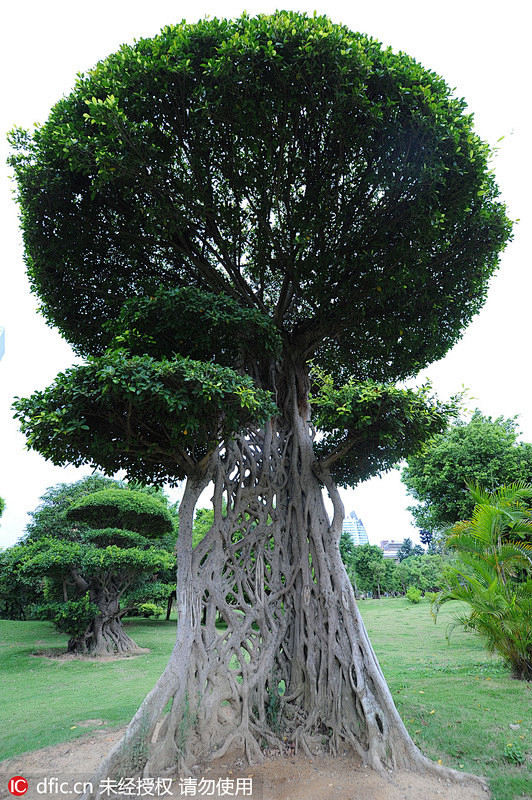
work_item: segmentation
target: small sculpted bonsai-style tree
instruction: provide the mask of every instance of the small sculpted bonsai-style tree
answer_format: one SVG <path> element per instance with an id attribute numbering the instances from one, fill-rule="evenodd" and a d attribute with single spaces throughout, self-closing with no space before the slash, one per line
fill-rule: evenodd
<path id="1" fill-rule="evenodd" d="M 136 653 L 140 649 L 123 628 L 122 618 L 137 605 L 139 598 L 149 599 L 154 576 L 171 568 L 176 561 L 171 551 L 163 547 L 164 539 L 172 534 L 174 527 L 172 516 L 160 501 L 146 493 L 125 488 L 106 488 L 89 494 L 75 501 L 66 512 L 63 523 L 52 534 L 35 537 L 13 549 L 20 551 L 19 577 L 27 582 L 44 576 L 47 580 L 43 613 L 71 637 L 68 644 L 68 651 L 93 655 L 116 653 Z"/>
<path id="2" fill-rule="evenodd" d="M 144 737 L 147 775 L 242 746 L 250 760 L 261 759 L 263 743 L 282 749 L 286 739 L 307 752 L 325 738 L 332 753 L 348 743 L 375 769 L 443 770 L 420 755 L 399 717 L 365 631 L 338 549 L 344 512 L 336 485 L 352 485 L 393 465 L 442 428 L 454 406 L 431 399 L 427 388 L 416 391 L 393 386 L 447 352 L 480 306 L 511 229 L 488 166 L 488 149 L 476 136 L 463 102 L 454 98 L 443 80 L 414 61 L 322 17 L 283 13 L 169 26 L 157 37 L 122 48 L 79 79 L 72 94 L 58 102 L 46 123 L 30 134 L 16 130 L 12 137 L 29 276 L 47 318 L 88 361 L 58 376 L 53 386 L 16 404 L 29 445 L 57 463 L 91 463 L 111 474 L 121 467 L 141 482 L 187 482 L 179 513 L 176 645 L 167 669 L 99 773 L 109 772 Z M 200 493 L 212 481 L 213 524 L 199 544 L 192 546 L 193 513 Z M 273 696 L 280 707 L 274 725 L 268 710 Z M 324 489 L 335 507 L 331 521 L 324 506 Z"/>

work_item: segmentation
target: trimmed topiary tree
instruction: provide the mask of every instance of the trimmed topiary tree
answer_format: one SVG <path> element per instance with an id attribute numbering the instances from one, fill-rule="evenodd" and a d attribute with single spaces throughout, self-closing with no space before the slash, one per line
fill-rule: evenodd
<path id="1" fill-rule="evenodd" d="M 84 522 L 93 529 L 116 528 L 126 531 L 135 531 L 148 539 L 154 539 L 172 533 L 174 526 L 174 520 L 172 516 L 157 498 L 139 491 L 109 488 L 101 490 L 82 498 L 69 508 L 66 514 L 67 520 Z"/>
<path id="2" fill-rule="evenodd" d="M 66 511 L 66 521 L 83 524 L 65 528 L 64 539 L 61 535 L 38 537 L 19 547 L 23 554 L 18 573 L 28 581 L 38 576 L 47 578 L 45 593 L 46 604 L 41 614 L 53 620 L 58 629 L 69 635 L 68 651 L 94 655 L 114 653 L 135 653 L 140 649 L 123 628 L 122 618 L 143 599 L 151 599 L 150 584 L 157 573 L 170 569 L 175 562 L 175 556 L 163 547 L 163 537 L 171 535 L 174 530 L 174 520 L 161 501 L 145 493 L 124 488 L 102 489 L 77 501 Z"/>
<path id="3" fill-rule="evenodd" d="M 144 774 L 159 775 L 171 765 L 186 766 L 241 745 L 250 760 L 261 759 L 264 743 L 282 750 L 286 739 L 307 752 L 324 739 L 333 754 L 348 743 L 375 769 L 408 768 L 443 772 L 420 755 L 400 719 L 362 623 L 338 549 L 344 512 L 336 484 L 353 484 L 390 467 L 444 427 L 453 404 L 436 403 L 426 388 L 417 392 L 392 386 L 445 354 L 480 307 L 510 228 L 488 165 L 488 149 L 473 132 L 471 117 L 438 75 L 323 17 L 280 13 L 169 26 L 157 37 L 124 47 L 89 72 L 32 135 L 16 130 L 13 139 L 29 274 L 45 315 L 88 361 L 59 376 L 52 386 L 15 406 L 30 445 L 57 463 L 92 463 L 111 474 L 121 467 L 142 482 L 187 481 L 179 511 L 177 643 L 167 669 L 99 773 L 114 769 L 128 751 L 145 752 Z M 213 524 L 195 549 L 192 538 L 195 505 L 212 481 Z M 323 503 L 324 488 L 335 506 L 332 522 Z M 280 709 L 273 725 L 269 709 L 272 696 Z"/>

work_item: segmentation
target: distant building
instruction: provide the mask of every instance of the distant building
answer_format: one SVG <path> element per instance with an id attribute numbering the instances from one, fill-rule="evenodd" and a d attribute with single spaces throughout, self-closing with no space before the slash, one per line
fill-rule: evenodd
<path id="1" fill-rule="evenodd" d="M 402 545 L 402 542 L 399 542 L 384 540 L 380 542 L 380 548 L 383 552 L 384 558 L 388 558 L 396 560 L 398 551 Z"/>
<path id="2" fill-rule="evenodd" d="M 369 543 L 368 536 L 362 521 L 353 510 L 344 520 L 342 530 L 351 536 L 355 545 L 361 545 Z"/>
<path id="3" fill-rule="evenodd" d="M 5 352 L 5 329 L 2 327 L 0 327 L 0 361 L 3 356 Z"/>

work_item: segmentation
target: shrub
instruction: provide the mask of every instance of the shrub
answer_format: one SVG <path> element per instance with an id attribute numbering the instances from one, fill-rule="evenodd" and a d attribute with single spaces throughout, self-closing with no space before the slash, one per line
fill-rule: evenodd
<path id="1" fill-rule="evenodd" d="M 471 519 L 456 523 L 446 537 L 446 545 L 457 555 L 457 562 L 448 567 L 445 574 L 447 588 L 440 592 L 432 608 L 435 617 L 442 603 L 452 600 L 464 603 L 470 609 L 455 615 L 456 624 L 481 636 L 489 652 L 497 652 L 511 666 L 514 678 L 532 681 L 532 580 L 529 576 L 532 571 L 532 545 L 527 540 L 532 532 L 532 514 L 527 505 L 532 498 L 532 486 L 517 483 L 489 492 L 470 485 L 469 490 L 476 502 Z"/>
<path id="2" fill-rule="evenodd" d="M 71 637 L 77 637 L 82 636 L 90 623 L 99 612 L 98 606 L 90 602 L 88 591 L 83 597 L 63 603 L 49 603 L 46 605 L 36 606 L 34 610 L 35 618 L 51 620 L 60 632 L 64 633 Z"/>
<path id="3" fill-rule="evenodd" d="M 420 602 L 421 598 L 421 592 L 417 587 L 410 586 L 406 593 L 406 597 L 409 602 L 416 604 Z"/>
<path id="4" fill-rule="evenodd" d="M 165 612 L 164 608 L 155 604 L 151 602 L 147 602 L 139 605 L 139 610 L 142 615 L 147 618 L 149 617 L 153 617 L 157 619 Z"/>

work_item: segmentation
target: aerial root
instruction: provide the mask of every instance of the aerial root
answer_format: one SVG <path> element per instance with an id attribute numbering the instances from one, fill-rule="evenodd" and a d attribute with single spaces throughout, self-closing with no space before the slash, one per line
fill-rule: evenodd
<path id="1" fill-rule="evenodd" d="M 432 761 L 421 754 L 420 759 L 416 759 L 416 763 L 410 771 L 416 772 L 422 774 L 428 774 L 443 780 L 459 785 L 472 783 L 477 785 L 489 792 L 487 780 L 482 777 L 465 772 L 459 771 L 449 767 L 444 766 Z"/>

